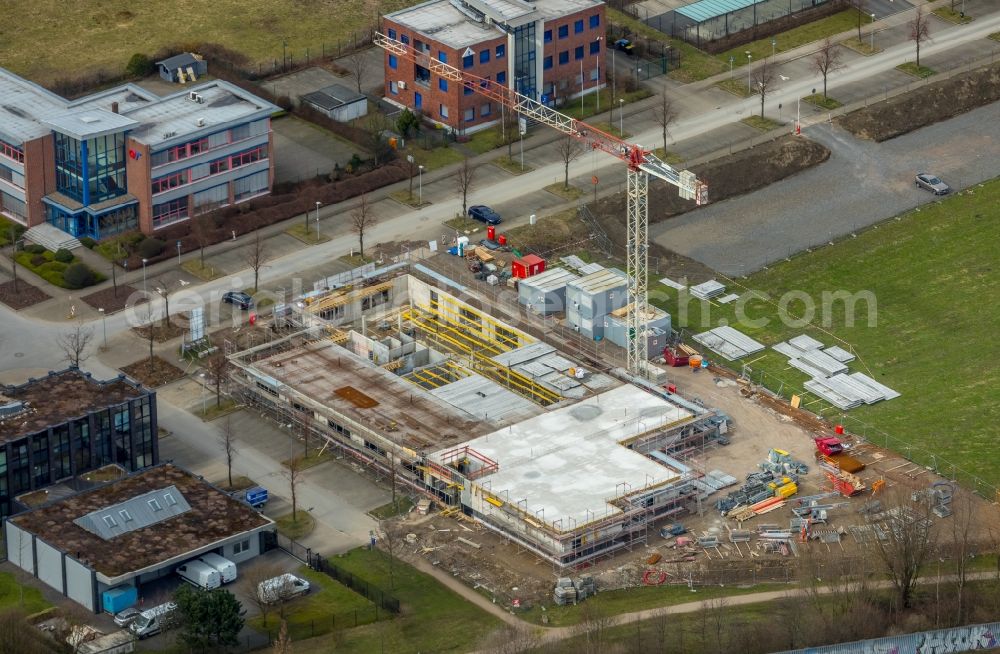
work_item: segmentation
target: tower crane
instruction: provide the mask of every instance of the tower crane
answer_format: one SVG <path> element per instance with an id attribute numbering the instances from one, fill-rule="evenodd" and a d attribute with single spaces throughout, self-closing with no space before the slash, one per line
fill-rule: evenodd
<path id="1" fill-rule="evenodd" d="M 647 291 L 648 281 L 648 181 L 650 175 L 678 187 L 680 196 L 686 199 L 694 199 L 699 206 L 708 202 L 708 187 L 689 171 L 678 171 L 653 155 L 650 151 L 568 116 L 505 85 L 464 71 L 437 60 L 428 53 L 376 32 L 373 43 L 400 59 L 420 66 L 452 83 L 458 84 L 492 100 L 526 118 L 548 126 L 585 143 L 590 149 L 602 151 L 627 163 L 627 264 L 628 292 L 632 302 L 626 318 L 629 333 L 627 367 L 630 372 L 639 376 L 646 376 L 648 357 L 645 328 L 649 315 Z"/>

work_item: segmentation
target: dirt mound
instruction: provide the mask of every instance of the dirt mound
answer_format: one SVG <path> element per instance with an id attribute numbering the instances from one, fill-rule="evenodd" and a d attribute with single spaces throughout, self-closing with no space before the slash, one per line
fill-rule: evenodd
<path id="1" fill-rule="evenodd" d="M 788 135 L 739 152 L 734 153 L 692 168 L 699 178 L 708 184 L 711 202 L 716 202 L 753 191 L 791 176 L 825 161 L 829 158 L 830 152 L 825 146 L 801 137 Z M 614 244 L 616 252 L 624 257 L 627 198 L 625 192 L 599 200 L 594 212 L 604 230 Z M 650 268 L 661 274 L 686 276 L 689 280 L 713 277 L 713 270 L 701 264 L 650 242 Z M 682 214 L 696 208 L 694 201 L 681 199 L 674 186 L 652 179 L 649 185 L 649 220 L 654 223 Z"/>
<path id="2" fill-rule="evenodd" d="M 907 93 L 836 118 L 837 124 L 858 137 L 881 142 L 994 102 L 1000 99 L 1000 63 L 928 84 Z"/>

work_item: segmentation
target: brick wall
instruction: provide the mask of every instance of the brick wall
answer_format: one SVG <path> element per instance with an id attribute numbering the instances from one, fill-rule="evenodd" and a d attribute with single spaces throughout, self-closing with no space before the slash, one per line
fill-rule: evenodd
<path id="1" fill-rule="evenodd" d="M 551 31 L 551 40 L 543 45 L 543 77 L 542 92 L 554 97 L 557 106 L 561 106 L 564 101 L 572 96 L 579 96 L 581 90 L 588 93 L 597 86 L 607 69 L 604 60 L 607 45 L 604 39 L 597 41 L 598 37 L 604 37 L 606 30 L 605 5 L 595 7 L 546 22 L 544 32 Z M 592 72 L 597 70 L 600 61 L 600 74 L 597 81 L 591 79 Z M 551 56 L 552 67 L 544 70 L 544 59 Z M 583 66 L 584 85 L 582 89 L 579 81 L 581 62 Z M 598 16 L 596 27 L 591 27 L 591 16 Z M 598 42 L 597 53 L 590 52 L 593 42 Z M 565 53 L 566 63 L 560 63 L 560 53 Z M 565 28 L 566 37 L 560 38 L 560 28 Z M 582 21 L 582 31 L 576 31 L 578 21 Z M 578 48 L 582 48 L 582 59 L 577 58 Z"/>
<path id="2" fill-rule="evenodd" d="M 129 193 L 135 196 L 138 200 L 138 219 L 139 229 L 146 234 L 153 234 L 152 220 L 151 187 L 151 160 L 148 145 L 139 142 L 131 138 L 126 138 L 126 175 Z M 136 152 L 136 159 L 131 156 L 132 152 Z"/>
<path id="3" fill-rule="evenodd" d="M 45 222 L 45 206 L 42 199 L 45 195 L 55 190 L 54 142 L 52 134 L 47 135 L 24 143 L 25 196 L 29 227 Z"/>

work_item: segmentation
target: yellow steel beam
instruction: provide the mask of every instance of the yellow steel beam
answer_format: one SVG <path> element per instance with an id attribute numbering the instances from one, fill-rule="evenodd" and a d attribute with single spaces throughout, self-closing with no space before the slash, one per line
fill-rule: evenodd
<path id="1" fill-rule="evenodd" d="M 488 340 L 477 338 L 468 333 L 469 327 L 449 320 L 444 316 L 432 310 L 420 310 L 430 314 L 432 320 L 432 324 L 436 326 L 435 332 L 444 329 L 457 335 L 464 341 L 468 342 L 468 351 L 484 349 L 488 350 L 496 354 L 502 354 L 504 350 Z M 423 328 L 427 331 L 427 326 Z"/>
<path id="2" fill-rule="evenodd" d="M 508 325 L 488 314 L 473 308 L 466 305 L 462 307 L 480 317 L 484 322 L 496 327 L 516 333 L 520 342 L 514 346 L 516 347 L 536 342 L 536 339 L 520 330 Z M 460 301 L 449 296 L 442 296 L 438 298 L 439 302 L 443 301 L 449 304 L 465 304 Z M 500 337 L 507 341 L 507 337 Z"/>
<path id="3" fill-rule="evenodd" d="M 482 322 L 478 326 L 469 323 L 470 319 L 461 313 L 462 308 L 477 316 L 482 321 L 487 322 L 493 325 L 494 329 L 498 326 L 508 331 L 512 331 L 520 336 L 520 332 L 515 329 L 501 325 L 484 314 L 468 307 L 461 307 L 457 310 L 444 306 L 440 306 L 440 301 L 438 308 L 430 307 L 421 307 L 422 310 L 432 314 L 438 318 L 462 330 L 470 330 L 478 333 L 478 338 L 481 342 L 491 344 L 498 353 L 509 351 L 519 346 L 519 342 L 500 335 L 494 330 L 492 339 L 488 338 L 486 330 L 482 327 Z"/>
<path id="4" fill-rule="evenodd" d="M 346 293 L 340 293 L 336 291 L 332 294 L 325 297 L 309 306 L 309 311 L 314 314 L 366 297 L 377 294 L 392 287 L 394 282 L 389 281 L 371 286 L 358 289 L 354 289 Z"/>

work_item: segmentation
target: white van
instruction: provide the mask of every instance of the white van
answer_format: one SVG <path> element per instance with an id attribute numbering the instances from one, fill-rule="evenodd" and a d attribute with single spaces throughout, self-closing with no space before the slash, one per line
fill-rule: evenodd
<path id="1" fill-rule="evenodd" d="M 186 581 L 199 588 L 207 590 L 211 590 L 221 586 L 221 576 L 219 571 L 205 563 L 196 560 L 189 561 L 178 567 L 176 571 L 178 575 Z"/>
<path id="2" fill-rule="evenodd" d="M 229 583 L 237 579 L 237 569 L 235 563 L 215 553 L 206 553 L 199 557 L 198 560 L 217 570 L 220 574 L 221 582 L 223 584 Z"/>
<path id="3" fill-rule="evenodd" d="M 288 573 L 282 575 L 262 581 L 258 584 L 257 593 L 258 598 L 264 602 L 270 604 L 287 600 L 308 593 L 310 589 L 310 582 Z"/>

